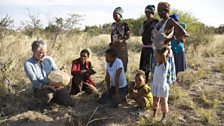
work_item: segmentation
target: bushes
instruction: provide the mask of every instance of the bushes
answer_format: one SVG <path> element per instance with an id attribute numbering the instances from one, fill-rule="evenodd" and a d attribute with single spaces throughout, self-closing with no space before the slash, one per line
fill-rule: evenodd
<path id="1" fill-rule="evenodd" d="M 220 25 L 217 29 L 216 27 L 215 32 L 217 34 L 223 34 L 224 32 L 224 24 Z"/>
<path id="2" fill-rule="evenodd" d="M 84 30 L 83 31 L 93 36 L 93 35 L 106 34 L 110 34 L 111 30 L 111 24 L 109 23 L 108 23 L 101 25 L 97 26 L 97 25 L 90 26 L 86 26 Z"/>
<path id="3" fill-rule="evenodd" d="M 84 30 L 84 32 L 86 32 L 93 36 L 94 35 L 99 35 L 101 32 L 101 28 L 96 25 L 92 26 L 86 26 Z"/>
<path id="4" fill-rule="evenodd" d="M 4 18 L 0 19 L 0 41 L 4 40 L 2 39 L 6 37 L 5 36 L 9 35 L 12 31 L 12 25 L 14 21 L 13 21 L 7 14 Z"/>
<path id="5" fill-rule="evenodd" d="M 131 33 L 135 36 L 139 36 L 139 29 L 141 28 L 143 21 L 144 23 L 145 18 L 146 17 L 142 16 L 136 19 L 127 19 L 123 21 L 125 21 L 125 23 L 126 21 L 129 26 Z"/>

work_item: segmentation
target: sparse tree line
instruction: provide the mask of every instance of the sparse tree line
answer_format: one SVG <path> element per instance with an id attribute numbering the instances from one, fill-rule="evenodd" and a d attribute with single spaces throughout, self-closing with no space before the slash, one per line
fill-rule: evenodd
<path id="1" fill-rule="evenodd" d="M 37 16 L 33 15 L 29 13 L 28 18 L 29 20 L 22 22 L 21 23 L 21 27 L 20 27 L 15 30 L 13 25 L 14 21 L 15 20 L 11 19 L 7 14 L 4 18 L 0 19 L 0 40 L 2 41 L 3 38 L 8 35 L 16 31 L 17 31 L 21 32 L 30 37 L 36 36 L 40 36 L 44 35 L 45 36 L 55 42 L 59 34 L 64 33 L 70 33 L 75 31 L 78 32 L 80 31 L 78 27 L 77 26 L 82 19 L 80 18 L 83 16 L 76 14 L 68 14 L 68 16 L 64 18 L 60 17 L 54 17 L 48 21 L 48 25 L 45 27 L 44 28 L 42 23 L 41 25 L 41 19 Z"/>
<path id="2" fill-rule="evenodd" d="M 37 16 L 33 14 L 31 14 L 28 10 L 28 20 L 21 23 L 21 27 L 16 30 L 13 29 L 13 25 L 14 21 L 11 17 L 7 15 L 4 17 L 0 19 L 0 40 L 2 41 L 3 38 L 8 35 L 15 31 L 20 31 L 24 33 L 26 35 L 30 37 L 37 36 L 41 36 L 43 35 L 51 39 L 51 41 L 55 42 L 57 38 L 60 34 L 65 33 L 69 36 L 73 34 L 74 33 L 85 32 L 91 35 L 108 34 L 110 34 L 111 24 L 112 23 L 106 23 L 102 25 L 85 26 L 84 30 L 79 28 L 78 26 L 82 20 L 83 16 L 78 14 L 72 13 L 67 15 L 67 17 L 54 17 L 50 19 L 49 20 L 47 26 L 43 27 L 43 24 L 41 24 L 41 19 Z M 200 22 L 189 13 L 187 12 L 183 12 L 178 10 L 174 10 L 170 13 L 176 13 L 181 16 L 180 17 L 181 21 L 185 22 L 188 26 L 187 30 L 191 34 L 191 39 L 197 41 L 195 42 L 200 42 L 205 40 L 206 39 L 199 37 L 201 36 L 194 36 L 194 33 L 199 33 L 203 35 L 214 33 L 216 33 L 220 34 L 224 33 L 224 26 L 223 24 L 218 27 L 219 28 L 209 27 L 204 24 Z M 139 17 L 140 18 L 134 19 L 124 19 L 125 22 L 127 22 L 130 28 L 132 35 L 136 36 L 140 35 L 138 33 L 142 23 L 145 19 L 144 15 Z M 158 17 L 157 13 L 154 17 Z"/>

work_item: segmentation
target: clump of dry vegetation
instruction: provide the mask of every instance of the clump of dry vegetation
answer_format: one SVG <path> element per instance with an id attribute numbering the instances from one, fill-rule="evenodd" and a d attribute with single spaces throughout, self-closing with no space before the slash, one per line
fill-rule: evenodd
<path id="1" fill-rule="evenodd" d="M 48 55 L 52 56 L 59 67 L 64 66 L 67 71 L 70 71 L 72 60 L 78 58 L 80 50 L 86 48 L 90 50 L 90 58 L 97 73 L 93 78 L 101 93 L 105 88 L 105 84 L 104 80 L 105 72 L 105 62 L 104 53 L 107 48 L 110 41 L 110 35 L 106 34 L 91 34 L 74 29 L 69 31 L 59 26 L 67 21 L 58 17 L 47 29 L 43 30 L 30 28 L 34 30 L 25 29 L 25 31 L 16 31 L 6 35 L 1 38 L 0 47 L 0 110 L 0 124 L 5 125 L 64 125 L 68 126 L 77 125 L 105 125 L 109 126 L 130 125 L 160 125 L 159 118 L 162 114 L 160 111 L 157 118 L 152 118 L 152 111 L 147 111 L 143 116 L 139 115 L 130 107 L 122 107 L 115 109 L 98 104 L 95 96 L 81 94 L 73 97 L 76 103 L 75 107 L 68 107 L 62 106 L 52 103 L 52 106 L 43 107 L 34 98 L 30 83 L 23 70 L 23 62 L 32 55 L 31 48 L 31 43 L 38 38 L 45 40 L 48 44 L 49 50 Z M 220 125 L 224 123 L 223 117 L 224 105 L 223 101 L 224 97 L 223 93 L 223 80 L 224 68 L 223 63 L 224 47 L 223 43 L 224 39 L 223 35 L 216 35 L 214 40 L 209 36 L 205 26 L 197 22 L 193 22 L 191 28 L 192 39 L 187 39 L 192 43 L 186 44 L 188 69 L 184 72 L 178 74 L 178 82 L 171 86 L 169 101 L 170 113 L 168 113 L 167 125 Z M 127 77 L 128 81 L 132 80 L 139 67 L 139 63 L 141 46 L 141 38 L 138 36 L 132 36 L 128 41 L 129 59 Z M 204 37 L 198 33 L 204 29 L 203 33 L 206 37 Z M 188 13 L 182 17 L 189 18 Z M 39 18 L 34 19 L 38 21 Z M 200 42 L 204 40 L 206 42 Z"/>

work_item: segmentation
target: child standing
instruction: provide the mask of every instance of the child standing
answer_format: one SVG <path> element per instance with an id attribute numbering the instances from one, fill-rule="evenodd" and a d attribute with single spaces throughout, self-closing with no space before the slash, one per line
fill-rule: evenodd
<path id="1" fill-rule="evenodd" d="M 169 86 L 167 82 L 168 65 L 167 58 L 170 50 L 166 48 L 164 48 L 160 50 L 156 50 L 156 64 L 153 79 L 152 85 L 153 103 L 153 114 L 154 118 L 156 116 L 156 112 L 159 106 L 159 103 L 161 103 L 161 109 L 163 113 L 163 115 L 161 119 L 161 122 L 164 122 L 165 120 L 166 114 L 168 111 L 168 100 L 169 90 Z"/>
<path id="2" fill-rule="evenodd" d="M 150 87 L 146 84 L 145 83 L 145 75 L 144 71 L 140 71 L 136 74 L 135 79 L 135 81 L 131 82 L 129 86 L 129 94 L 130 98 L 132 98 L 137 103 L 140 108 L 144 109 L 148 109 L 152 107 L 153 99 L 153 98 Z"/>

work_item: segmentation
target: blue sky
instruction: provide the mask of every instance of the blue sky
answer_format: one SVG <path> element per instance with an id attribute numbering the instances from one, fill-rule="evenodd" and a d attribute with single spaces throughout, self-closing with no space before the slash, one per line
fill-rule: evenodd
<path id="1" fill-rule="evenodd" d="M 66 17 L 67 13 L 76 13 L 84 16 L 80 26 L 83 27 L 86 25 L 97 25 L 111 22 L 113 21 L 112 14 L 114 7 L 121 6 L 124 10 L 124 18 L 136 18 L 144 14 L 144 9 L 146 5 L 151 4 L 157 5 L 161 0 L 6 0 L 0 0 L 0 18 L 2 18 L 8 14 L 14 21 L 16 26 L 20 25 L 22 21 L 28 20 L 28 13 L 27 9 L 34 15 L 38 16 L 41 20 L 43 24 L 47 24 L 48 20 L 55 16 L 62 17 Z M 220 24 L 224 24 L 224 0 L 162 0 L 163 1 L 168 1 L 171 5 L 171 9 L 178 9 L 184 11 L 190 12 L 194 16 L 207 25 L 212 26 L 219 26 Z"/>

